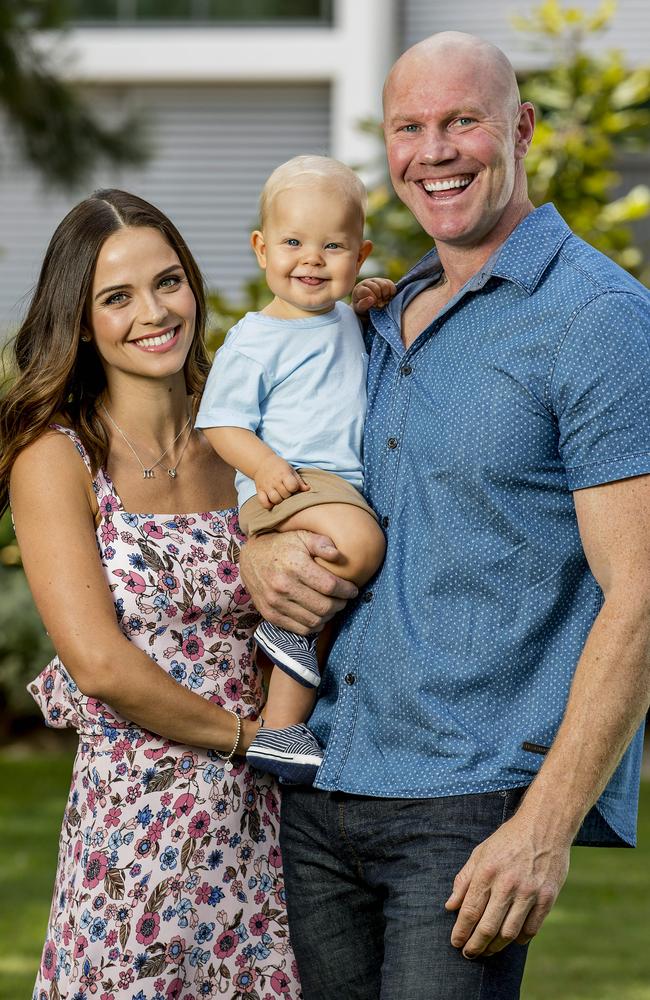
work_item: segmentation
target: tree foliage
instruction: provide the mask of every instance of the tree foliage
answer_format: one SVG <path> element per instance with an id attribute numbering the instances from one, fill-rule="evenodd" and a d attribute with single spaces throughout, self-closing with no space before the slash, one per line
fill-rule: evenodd
<path id="1" fill-rule="evenodd" d="M 614 259 L 622 266 L 639 277 L 643 264 L 641 251 L 635 245 L 630 224 L 646 216 L 650 210 L 650 192 L 644 184 L 636 186 L 619 198 L 612 194 L 621 182 L 614 166 L 621 154 L 647 150 L 650 140 L 650 68 L 628 70 L 620 53 L 610 52 L 603 56 L 590 55 L 586 50 L 589 39 L 609 27 L 616 5 L 608 0 L 593 15 L 555 0 L 544 0 L 528 18 L 517 17 L 515 25 L 530 36 L 532 48 L 549 50 L 549 68 L 531 74 L 522 83 L 522 97 L 535 103 L 537 114 L 536 134 L 526 161 L 531 197 L 536 206 L 551 200 L 575 233 Z M 370 192 L 367 234 L 376 245 L 371 260 L 374 271 L 397 279 L 431 246 L 431 242 L 385 181 Z"/>
<path id="2" fill-rule="evenodd" d="M 70 189 L 82 184 L 101 161 L 117 164 L 142 162 L 146 152 L 137 137 L 138 130 L 133 119 L 111 128 L 100 121 L 76 88 L 60 79 L 52 64 L 52 56 L 43 44 L 40 32 L 58 32 L 65 23 L 69 11 L 65 0 L 0 0 L 0 110 L 24 160 L 34 167 L 45 181 L 60 188 Z"/>
<path id="3" fill-rule="evenodd" d="M 639 277 L 643 263 L 641 251 L 635 245 L 630 224 L 650 213 L 650 188 L 640 184 L 619 198 L 612 195 L 622 179 L 613 166 L 620 154 L 645 150 L 650 142 L 650 68 L 628 70 L 620 53 L 613 51 L 597 58 L 584 51 L 589 37 L 606 29 L 614 13 L 615 4 L 607 0 L 593 16 L 575 7 L 563 8 L 557 0 L 547 0 L 528 18 L 517 17 L 515 24 L 533 38 L 535 44 L 550 48 L 556 58 L 550 68 L 529 77 L 522 85 L 522 97 L 533 102 L 539 117 L 534 141 L 527 159 L 530 194 L 536 205 L 551 200 L 575 232 Z"/>

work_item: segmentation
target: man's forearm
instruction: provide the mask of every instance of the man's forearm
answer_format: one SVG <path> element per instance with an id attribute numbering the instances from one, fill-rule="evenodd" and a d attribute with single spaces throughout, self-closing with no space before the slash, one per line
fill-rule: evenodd
<path id="1" fill-rule="evenodd" d="M 633 605 L 624 595 L 606 601 L 592 628 L 576 670 L 563 720 L 550 751 L 526 795 L 520 808 L 546 827 L 550 835 L 573 839 L 584 817 L 603 791 L 632 737 L 645 716 L 650 700 L 650 603 L 636 599 Z"/>

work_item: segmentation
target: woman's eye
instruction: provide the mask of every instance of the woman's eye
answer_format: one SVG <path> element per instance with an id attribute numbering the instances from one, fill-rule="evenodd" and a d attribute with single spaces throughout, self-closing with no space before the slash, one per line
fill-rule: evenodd
<path id="1" fill-rule="evenodd" d="M 160 287 L 165 288 L 171 288 L 175 287 L 179 285 L 181 280 L 178 275 L 170 275 L 160 280 Z"/>
<path id="2" fill-rule="evenodd" d="M 126 293 L 122 292 L 116 292 L 109 296 L 105 301 L 105 305 L 119 304 L 126 299 Z"/>

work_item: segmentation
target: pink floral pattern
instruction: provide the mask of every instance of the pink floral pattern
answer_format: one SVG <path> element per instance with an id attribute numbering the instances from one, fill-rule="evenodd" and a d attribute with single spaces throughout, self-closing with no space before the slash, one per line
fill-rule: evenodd
<path id="1" fill-rule="evenodd" d="M 29 687 L 50 726 L 77 728 L 80 740 L 62 829 L 57 874 L 45 945 L 33 1000 L 195 1000 L 218 997 L 241 1000 L 297 1000 L 302 996 L 288 936 L 283 874 L 278 844 L 279 802 L 277 784 L 240 761 L 230 773 L 213 752 L 173 743 L 120 718 L 106 705 L 82 695 L 62 663 L 55 658 Z M 169 516 L 126 513 L 107 474 L 100 470 L 93 483 L 102 517 L 96 537 L 122 631 L 180 684 L 245 716 L 258 714 L 263 698 L 261 678 L 251 654 L 251 633 L 258 620 L 239 578 L 238 559 L 241 537 L 235 510 Z M 56 427 L 71 438 L 88 467 L 88 459 L 75 433 Z"/>

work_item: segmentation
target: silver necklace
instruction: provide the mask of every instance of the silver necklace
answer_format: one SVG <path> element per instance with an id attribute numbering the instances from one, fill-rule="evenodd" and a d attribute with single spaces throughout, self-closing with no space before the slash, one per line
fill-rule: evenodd
<path id="1" fill-rule="evenodd" d="M 130 449 L 141 467 L 144 479 L 150 479 L 155 478 L 154 468 L 161 463 L 163 459 L 189 426 L 192 418 L 191 413 L 181 430 L 170 444 L 150 467 L 146 467 L 140 458 L 134 446 L 123 430 L 119 426 L 109 412 L 102 401 L 100 404 L 110 422 L 120 435 Z M 167 469 L 168 476 L 173 479 L 177 477 L 177 469 L 179 465 L 189 441 L 191 435 L 190 431 L 182 448 L 175 465 Z"/>

